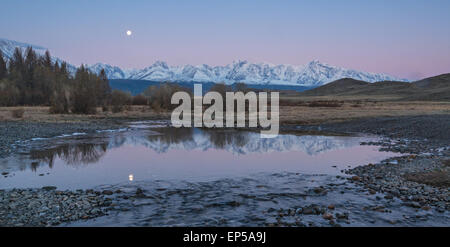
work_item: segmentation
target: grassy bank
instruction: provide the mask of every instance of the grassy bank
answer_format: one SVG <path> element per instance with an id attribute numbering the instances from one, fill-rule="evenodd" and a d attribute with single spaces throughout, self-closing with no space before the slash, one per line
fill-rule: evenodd
<path id="1" fill-rule="evenodd" d="M 392 101 L 358 100 L 347 98 L 340 98 L 334 99 L 319 97 L 308 97 L 301 100 L 294 98 L 282 98 L 280 104 L 280 118 L 281 124 L 317 124 L 338 122 L 356 119 L 372 117 L 406 116 L 444 114 L 450 114 L 450 102 L 410 101 L 402 101 L 404 102 Z M 102 112 L 102 108 L 98 108 L 98 113 L 93 115 L 71 114 L 49 114 L 49 107 L 40 107 L 0 107 L 0 121 L 54 122 L 79 122 L 97 120 L 101 119 L 105 120 L 124 119 L 169 119 L 171 112 L 167 111 L 163 112 L 157 112 L 151 109 L 147 106 L 129 106 L 122 112 L 117 113 L 107 112 Z M 19 117 L 13 113 L 18 109 L 23 109 L 23 115 Z"/>

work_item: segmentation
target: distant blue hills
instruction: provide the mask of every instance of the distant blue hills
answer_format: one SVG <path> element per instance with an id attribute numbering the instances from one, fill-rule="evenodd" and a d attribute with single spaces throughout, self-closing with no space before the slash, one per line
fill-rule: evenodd
<path id="1" fill-rule="evenodd" d="M 133 95 L 137 95 L 143 92 L 150 86 L 163 84 L 165 82 L 144 80 L 122 79 L 113 79 L 109 81 L 111 88 L 123 91 L 128 91 Z M 272 85 L 250 84 L 246 84 L 247 87 L 251 89 L 262 90 L 288 90 L 300 92 L 311 89 L 316 87 L 297 86 L 285 85 Z M 210 82 L 176 82 L 174 83 L 184 87 L 193 89 L 194 84 L 197 83 L 202 84 L 203 93 L 207 92 L 216 83 Z M 230 85 L 234 86 L 235 84 Z"/>

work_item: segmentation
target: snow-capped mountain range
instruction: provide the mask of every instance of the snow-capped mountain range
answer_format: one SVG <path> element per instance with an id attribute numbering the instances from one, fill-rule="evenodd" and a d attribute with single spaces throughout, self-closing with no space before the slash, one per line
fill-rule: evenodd
<path id="1" fill-rule="evenodd" d="M 363 72 L 334 66 L 314 60 L 304 65 L 299 66 L 282 64 L 278 65 L 267 63 L 252 63 L 240 60 L 224 66 L 194 65 L 171 66 L 162 61 L 158 61 L 147 67 L 142 69 L 122 69 L 116 66 L 102 63 L 87 66 L 92 72 L 99 73 L 103 68 L 109 79 L 127 79 L 157 81 L 188 82 L 208 82 L 232 84 L 238 82 L 243 82 L 248 84 L 271 85 L 283 85 L 317 87 L 342 78 L 351 78 L 371 82 L 392 80 L 399 81 L 409 81 L 406 79 L 402 79 L 383 74 Z M 25 48 L 31 46 L 40 54 L 44 54 L 46 49 L 42 47 L 4 39 L 0 39 L 0 48 L 7 59 L 11 57 L 14 51 L 15 47 Z M 76 67 L 72 65 L 68 66 L 70 72 L 75 73 Z M 54 57 L 54 61 L 62 61 L 61 59 Z"/>

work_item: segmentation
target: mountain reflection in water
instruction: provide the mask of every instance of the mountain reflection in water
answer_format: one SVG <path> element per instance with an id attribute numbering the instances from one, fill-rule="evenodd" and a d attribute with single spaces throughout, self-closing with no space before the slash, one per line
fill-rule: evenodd
<path id="1" fill-rule="evenodd" d="M 390 153 L 380 152 L 375 146 L 361 146 L 360 142 L 372 138 L 341 136 L 322 136 L 283 134 L 275 138 L 261 139 L 259 132 L 239 131 L 231 129 L 163 128 L 155 129 L 133 129 L 121 132 L 111 132 L 65 138 L 57 138 L 31 144 L 28 154 L 0 161 L 0 171 L 14 172 L 14 176 L 0 179 L 0 187 L 55 185 L 62 187 L 86 187 L 98 185 L 150 179 L 208 179 L 232 176 L 242 176 L 262 172 L 295 172 L 337 174 L 341 169 L 367 162 L 375 162 L 394 155 Z"/>

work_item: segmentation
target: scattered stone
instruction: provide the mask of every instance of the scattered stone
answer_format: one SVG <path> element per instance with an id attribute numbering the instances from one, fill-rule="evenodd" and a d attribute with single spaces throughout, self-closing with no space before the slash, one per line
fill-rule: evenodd
<path id="1" fill-rule="evenodd" d="M 407 203 L 406 205 L 414 208 L 421 208 L 421 207 L 420 203 L 416 202 L 409 202 L 411 203 Z"/>
<path id="2" fill-rule="evenodd" d="M 302 212 L 303 214 L 308 215 L 314 214 L 314 213 L 313 209 L 308 207 L 309 208 L 304 208 Z"/>
<path id="3" fill-rule="evenodd" d="M 42 190 L 49 191 L 56 190 L 58 188 L 54 186 L 45 186 L 41 188 L 44 189 Z"/>
<path id="4" fill-rule="evenodd" d="M 140 198 L 144 198 L 145 196 L 144 192 L 141 188 L 137 188 L 135 195 L 136 193 L 136 197 Z"/>
<path id="5" fill-rule="evenodd" d="M 114 193 L 110 190 L 104 190 L 101 192 L 105 195 L 111 195 Z"/>
<path id="6" fill-rule="evenodd" d="M 333 220 L 334 218 L 332 214 L 326 213 L 322 215 L 323 218 L 327 220 Z"/>
<path id="7" fill-rule="evenodd" d="M 348 213 L 344 212 L 346 213 L 337 213 L 335 214 L 336 218 L 341 219 L 348 219 L 348 215 L 349 217 Z"/>
<path id="8" fill-rule="evenodd" d="M 324 192 L 325 190 L 325 189 L 321 187 L 317 187 L 312 190 L 316 193 L 319 194 L 320 194 Z"/>

